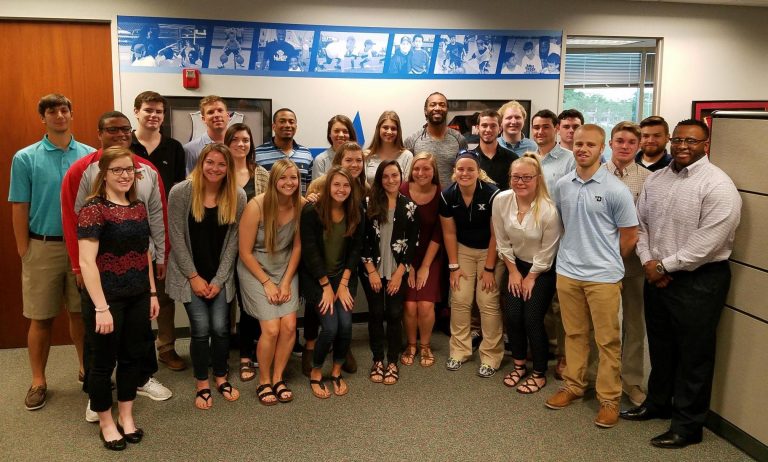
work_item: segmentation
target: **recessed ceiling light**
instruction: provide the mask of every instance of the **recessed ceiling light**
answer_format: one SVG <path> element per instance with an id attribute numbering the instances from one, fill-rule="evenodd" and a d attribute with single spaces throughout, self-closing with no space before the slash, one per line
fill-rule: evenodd
<path id="1" fill-rule="evenodd" d="M 622 39 L 612 39 L 590 38 L 568 38 L 566 42 L 568 46 L 569 45 L 588 45 L 611 46 L 617 46 L 633 44 L 640 43 L 642 40 Z"/>

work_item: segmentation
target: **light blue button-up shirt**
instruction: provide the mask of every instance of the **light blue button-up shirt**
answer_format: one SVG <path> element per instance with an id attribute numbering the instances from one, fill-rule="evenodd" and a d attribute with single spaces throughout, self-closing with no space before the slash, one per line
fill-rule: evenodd
<path id="1" fill-rule="evenodd" d="M 507 149 L 512 151 L 520 157 L 527 152 L 536 152 L 538 148 L 537 144 L 532 140 L 528 138 L 523 137 L 519 142 L 515 143 L 510 143 L 505 140 L 503 136 L 499 136 L 498 141 L 501 146 Z"/>
<path id="2" fill-rule="evenodd" d="M 548 191 L 550 196 L 554 196 L 554 191 L 558 180 L 567 174 L 575 170 L 575 160 L 572 151 L 566 149 L 557 143 L 552 150 L 543 157 L 539 157 L 542 167 L 542 172 L 544 176 Z"/>

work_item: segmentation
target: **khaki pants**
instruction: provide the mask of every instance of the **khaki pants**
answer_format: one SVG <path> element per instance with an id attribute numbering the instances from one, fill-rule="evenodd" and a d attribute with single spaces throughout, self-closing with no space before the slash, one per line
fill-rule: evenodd
<path id="1" fill-rule="evenodd" d="M 597 396 L 600 402 L 609 402 L 619 405 L 622 391 L 621 380 L 621 343 L 619 321 L 621 282 L 613 283 L 586 282 L 573 279 L 557 274 L 557 288 L 565 333 L 565 346 L 567 365 L 563 375 L 565 387 L 575 394 L 581 396 L 587 387 L 586 378 L 589 352 L 590 318 L 593 325 L 599 360 L 596 385 Z"/>
<path id="2" fill-rule="evenodd" d="M 451 322 L 450 357 L 464 362 L 472 356 L 470 329 L 473 301 L 476 301 L 480 316 L 480 323 L 483 339 L 479 347 L 481 363 L 486 364 L 498 370 L 503 357 L 503 340 L 502 336 L 503 324 L 500 306 L 500 292 L 498 288 L 503 276 L 503 266 L 501 262 L 497 261 L 494 274 L 497 286 L 493 291 L 487 292 L 482 289 L 481 278 L 485 265 L 488 249 L 474 249 L 458 244 L 458 262 L 463 272 L 467 277 L 460 280 L 458 289 L 451 289 Z"/>
<path id="3" fill-rule="evenodd" d="M 621 293 L 622 301 L 622 378 L 624 390 L 628 393 L 634 385 L 645 390 L 644 383 L 646 378 L 644 372 L 645 340 L 646 333 L 644 315 L 643 292 L 644 276 L 642 275 L 626 277 L 622 280 L 622 289 Z"/>

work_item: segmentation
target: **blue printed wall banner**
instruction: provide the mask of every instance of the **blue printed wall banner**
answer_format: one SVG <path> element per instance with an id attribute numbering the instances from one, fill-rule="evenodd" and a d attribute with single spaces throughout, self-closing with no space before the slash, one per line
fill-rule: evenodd
<path id="1" fill-rule="evenodd" d="M 208 74 L 340 78 L 411 79 L 560 79 L 563 31 L 507 30 L 411 29 L 285 24 L 215 20 L 118 16 L 118 44 L 121 72 L 156 72 L 175 73 L 181 67 L 196 67 Z"/>

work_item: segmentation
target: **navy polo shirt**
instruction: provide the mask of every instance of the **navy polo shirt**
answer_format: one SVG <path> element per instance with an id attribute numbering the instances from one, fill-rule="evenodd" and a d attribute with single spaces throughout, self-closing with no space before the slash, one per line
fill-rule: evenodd
<path id="1" fill-rule="evenodd" d="M 476 249 L 488 249 L 491 236 L 491 215 L 492 203 L 499 191 L 497 187 L 489 183 L 478 180 L 472 200 L 469 206 L 465 204 L 458 185 L 454 183 L 441 192 L 441 199 L 439 205 L 439 213 L 441 217 L 454 219 L 456 226 L 457 241 L 463 245 Z"/>

